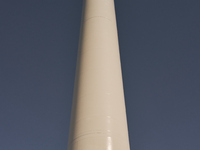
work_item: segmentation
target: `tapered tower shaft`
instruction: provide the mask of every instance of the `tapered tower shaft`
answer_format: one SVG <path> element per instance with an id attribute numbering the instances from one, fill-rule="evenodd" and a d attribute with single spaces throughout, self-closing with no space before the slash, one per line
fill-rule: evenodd
<path id="1" fill-rule="evenodd" d="M 118 41 L 115 13 L 114 0 L 84 0 L 81 30 L 76 74 L 73 103 L 69 139 L 68 150 L 130 150 L 129 145 L 127 125 L 123 88 L 119 50 Z"/>

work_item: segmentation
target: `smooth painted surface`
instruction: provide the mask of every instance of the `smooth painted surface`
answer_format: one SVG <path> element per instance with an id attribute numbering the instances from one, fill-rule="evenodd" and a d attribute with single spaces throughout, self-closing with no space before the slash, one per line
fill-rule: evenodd
<path id="1" fill-rule="evenodd" d="M 115 14 L 114 1 L 112 0 L 84 0 L 82 23 L 79 47 L 77 67 L 74 94 L 72 115 L 70 133 L 68 150 L 129 150 L 129 144 L 127 126 L 122 79 L 121 70 L 117 31 Z"/>

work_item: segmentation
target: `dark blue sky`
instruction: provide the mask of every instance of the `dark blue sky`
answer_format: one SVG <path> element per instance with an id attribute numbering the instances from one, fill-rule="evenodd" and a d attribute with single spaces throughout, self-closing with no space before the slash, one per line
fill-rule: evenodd
<path id="1" fill-rule="evenodd" d="M 200 1 L 195 0 L 115 0 L 123 75 L 127 112 L 131 150 L 200 150 L 200 52 Z M 78 43 L 82 4 L 82 0 L 1 0 L 0 3 L 0 150 L 66 150 L 67 144 L 74 78 Z"/>

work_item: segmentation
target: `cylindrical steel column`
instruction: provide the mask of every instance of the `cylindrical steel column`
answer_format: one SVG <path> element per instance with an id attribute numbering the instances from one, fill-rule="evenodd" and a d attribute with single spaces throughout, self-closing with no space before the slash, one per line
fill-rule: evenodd
<path id="1" fill-rule="evenodd" d="M 129 144 L 124 96 L 121 69 L 116 22 L 114 0 L 84 0 L 83 12 L 81 30 L 77 65 L 72 112 L 68 146 L 68 150 L 129 150 Z"/>

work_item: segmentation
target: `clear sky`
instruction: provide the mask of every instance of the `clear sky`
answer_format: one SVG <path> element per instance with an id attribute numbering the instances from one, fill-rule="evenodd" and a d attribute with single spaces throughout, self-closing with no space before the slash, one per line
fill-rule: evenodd
<path id="1" fill-rule="evenodd" d="M 200 150 L 200 145 L 200 30 L 200 0 L 115 0 L 122 66 L 129 131 L 131 150 Z M 0 3 L 0 150 L 66 150 L 67 146 L 70 115 L 71 108 L 76 61 L 82 5 L 82 0 L 1 0 Z"/>

